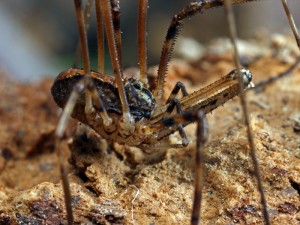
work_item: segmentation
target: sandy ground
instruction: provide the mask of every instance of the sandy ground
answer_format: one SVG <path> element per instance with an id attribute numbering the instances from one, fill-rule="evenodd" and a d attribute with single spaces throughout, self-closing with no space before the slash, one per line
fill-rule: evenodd
<path id="1" fill-rule="evenodd" d="M 195 124 L 185 127 L 191 142 L 187 148 L 179 149 L 169 149 L 159 162 L 153 163 L 142 150 L 119 145 L 115 143 L 109 144 L 95 133 L 83 125 L 77 125 L 77 121 L 71 121 L 66 132 L 62 148 L 69 173 L 75 222 L 81 224 L 190 224 L 194 186 L 195 148 Z M 1 72 L 0 94 L 1 92 L 0 114 L 0 224 L 67 224 L 57 158 L 55 153 L 53 132 L 57 123 L 60 110 L 55 105 L 49 93 L 53 80 L 45 80 L 35 84 L 20 84 L 9 80 L 8 75 Z M 279 80 L 257 91 L 252 90 L 247 92 L 251 128 L 253 132 L 255 145 L 272 224 L 300 224 L 300 71 L 299 67 L 289 76 Z M 206 166 L 202 207 L 202 224 L 263 224 L 262 208 L 251 161 L 246 132 L 243 122 L 239 98 L 235 98 L 208 115 L 209 127 L 209 140 L 205 147 L 205 162 Z M 214 49 L 208 47 L 201 59 L 190 62 L 175 59 L 170 65 L 166 95 L 178 80 L 186 84 L 190 93 L 228 73 L 233 68 L 231 50 L 214 45 Z M 296 58 L 292 50 L 285 46 L 276 46 L 263 43 L 266 48 L 261 48 L 258 43 L 246 42 L 254 52 L 256 46 L 260 51 L 243 54 L 243 60 L 248 63 L 253 73 L 255 83 L 286 70 Z M 219 46 L 225 46 L 223 41 Z M 176 140 L 176 134 L 171 137 Z"/>

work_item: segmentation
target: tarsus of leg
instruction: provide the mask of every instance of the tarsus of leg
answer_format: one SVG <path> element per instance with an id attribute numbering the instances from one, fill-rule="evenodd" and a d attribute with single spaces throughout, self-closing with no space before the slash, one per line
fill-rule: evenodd
<path id="1" fill-rule="evenodd" d="M 282 0 L 282 4 L 284 8 L 290 24 L 292 30 L 294 35 L 299 49 L 300 49 L 300 38 L 299 33 L 294 20 L 290 9 L 288 5 L 287 0 Z"/>
<path id="2" fill-rule="evenodd" d="M 267 204 L 263 188 L 261 175 L 254 145 L 254 142 L 252 132 L 250 127 L 250 123 L 247 105 L 245 95 L 243 91 L 242 79 L 242 75 L 240 72 L 240 99 L 243 111 L 243 113 L 245 124 L 247 129 L 247 133 L 250 150 L 251 157 L 253 162 L 254 168 L 255 173 L 257 181 L 258 189 L 260 193 L 261 197 L 261 203 L 263 207 L 263 213 L 265 221 L 265 224 L 270 225 L 270 220 L 269 215 L 267 209 Z M 241 64 L 240 63 L 240 58 L 238 52 L 236 41 L 237 36 L 236 33 L 235 23 L 232 10 L 231 0 L 225 0 L 225 6 L 229 28 L 230 37 L 234 48 L 234 60 L 236 68 L 240 68 Z"/>
<path id="3" fill-rule="evenodd" d="M 286 70 L 273 77 L 270 78 L 262 81 L 256 84 L 255 83 L 255 87 L 251 89 L 247 89 L 247 91 L 254 90 L 252 89 L 259 90 L 263 87 L 272 83 L 279 79 L 280 79 L 289 75 L 297 68 L 300 62 L 300 57 L 298 57 L 294 63 Z"/>

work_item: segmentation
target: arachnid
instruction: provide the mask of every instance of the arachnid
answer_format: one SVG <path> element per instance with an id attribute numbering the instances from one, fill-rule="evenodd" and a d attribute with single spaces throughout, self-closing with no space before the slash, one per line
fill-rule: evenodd
<path id="1" fill-rule="evenodd" d="M 51 90 L 55 101 L 64 110 L 56 131 L 57 138 L 62 138 L 68 115 L 89 126 L 107 140 L 136 147 L 157 149 L 186 146 L 189 142 L 184 130 L 185 126 L 193 122 L 197 122 L 197 135 L 196 180 L 195 195 L 192 219 L 192 224 L 198 224 L 200 216 L 201 194 L 201 184 L 203 169 L 201 151 L 205 142 L 207 130 L 205 115 L 235 96 L 241 93 L 251 85 L 252 76 L 250 71 L 240 67 L 237 59 L 237 69 L 230 72 L 219 80 L 204 88 L 189 94 L 182 83 L 178 82 L 166 102 L 162 100 L 164 89 L 167 67 L 175 41 L 181 27 L 181 21 L 200 12 L 223 5 L 227 1 L 212 0 L 193 2 L 188 5 L 173 17 L 164 42 L 158 69 L 158 74 L 154 84 L 148 81 L 147 74 L 146 22 L 148 1 L 139 0 L 138 41 L 139 63 L 140 67 L 139 78 L 125 78 L 122 73 L 120 18 L 119 3 L 114 0 L 96 1 L 98 28 L 98 38 L 99 68 L 97 72 L 92 72 L 90 68 L 84 15 L 81 0 L 74 0 L 76 11 L 84 69 L 69 69 L 59 74 L 54 83 Z M 105 28 L 115 78 L 104 74 L 103 67 L 103 23 Z M 73 223 L 69 184 L 62 166 L 62 173 L 68 213 L 68 223 Z M 182 139 L 176 143 L 169 143 L 166 137 L 178 131 Z M 267 225 L 269 223 L 266 206 L 264 202 L 264 214 Z M 233 4 L 248 2 L 252 0 L 235 0 Z M 259 180 L 259 172 L 256 167 L 255 173 Z M 229 22 L 232 14 L 228 9 Z M 234 30 L 230 33 L 235 41 Z M 180 91 L 183 97 L 177 98 Z M 230 2 L 226 6 L 230 10 Z"/>

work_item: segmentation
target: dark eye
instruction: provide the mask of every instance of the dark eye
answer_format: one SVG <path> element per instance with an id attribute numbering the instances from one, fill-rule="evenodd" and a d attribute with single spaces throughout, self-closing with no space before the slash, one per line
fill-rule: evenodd
<path id="1" fill-rule="evenodd" d="M 142 87 L 141 83 L 135 83 L 134 86 L 136 89 L 141 90 L 142 88 Z"/>

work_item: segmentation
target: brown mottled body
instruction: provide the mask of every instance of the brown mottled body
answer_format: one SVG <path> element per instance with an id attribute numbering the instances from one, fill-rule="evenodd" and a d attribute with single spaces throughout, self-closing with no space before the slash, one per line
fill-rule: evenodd
<path id="1" fill-rule="evenodd" d="M 95 72 L 91 72 L 91 77 L 97 92 L 100 97 L 109 116 L 113 121 L 108 127 L 104 124 L 96 109 L 89 113 L 85 113 L 85 107 L 84 94 L 80 93 L 71 116 L 88 125 L 103 137 L 108 140 L 132 146 L 156 147 L 157 142 L 178 130 L 176 124 L 183 123 L 176 121 L 173 122 L 169 119 L 177 113 L 172 110 L 169 112 L 170 116 L 166 117 L 168 110 L 168 105 L 161 106 L 157 103 L 149 90 L 143 87 L 142 83 L 133 79 L 124 80 L 124 85 L 125 91 L 128 101 L 130 112 L 135 120 L 135 128 L 130 132 L 128 132 L 120 126 L 120 122 L 122 113 L 121 104 L 115 81 L 112 77 Z M 187 116 L 189 112 L 200 110 L 206 114 L 224 103 L 238 94 L 239 92 L 238 70 L 235 70 L 213 83 L 206 87 L 179 99 L 182 110 Z M 66 104 L 75 86 L 84 76 L 84 71 L 75 69 L 70 69 L 61 73 L 55 81 L 51 89 L 54 99 L 58 105 L 63 108 Z M 252 78 L 251 71 L 244 69 L 240 69 L 243 74 L 244 88 L 246 88 L 250 85 Z M 188 125 L 191 121 L 188 123 L 184 123 L 184 126 Z M 169 120 L 162 120 L 167 117 Z"/>

